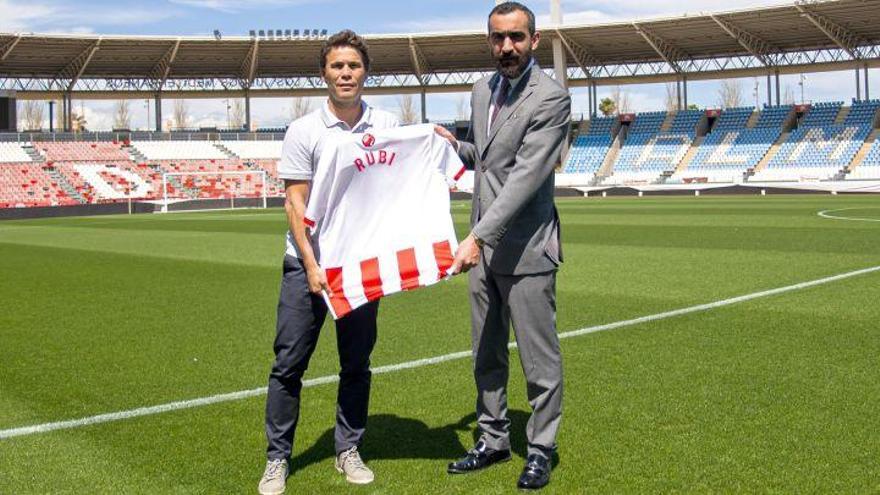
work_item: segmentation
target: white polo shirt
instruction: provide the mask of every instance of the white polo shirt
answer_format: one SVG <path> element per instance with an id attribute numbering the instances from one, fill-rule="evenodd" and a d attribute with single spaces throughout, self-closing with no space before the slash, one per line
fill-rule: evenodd
<path id="1" fill-rule="evenodd" d="M 398 118 L 391 113 L 372 108 L 363 101 L 362 117 L 352 129 L 343 121 L 337 118 L 330 110 L 326 100 L 321 107 L 292 122 L 287 130 L 282 147 L 281 159 L 278 163 L 277 171 L 279 178 L 289 180 L 312 180 L 319 162 L 322 148 L 328 139 L 354 132 L 363 133 L 370 129 L 385 129 L 399 126 Z M 286 236 L 286 254 L 296 257 L 301 257 L 296 246 L 290 230 Z M 312 239 L 314 250 L 318 255 L 317 236 Z"/>

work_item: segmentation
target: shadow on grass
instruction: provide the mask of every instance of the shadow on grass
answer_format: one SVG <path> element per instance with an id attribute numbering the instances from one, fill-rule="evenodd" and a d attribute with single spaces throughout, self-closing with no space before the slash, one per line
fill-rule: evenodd
<path id="1" fill-rule="evenodd" d="M 463 445 L 459 439 L 459 432 L 471 430 L 475 444 L 478 434 L 476 427 L 476 416 L 472 413 L 461 418 L 453 423 L 433 429 L 418 419 L 404 418 L 390 414 L 370 415 L 363 444 L 361 450 L 366 461 L 385 459 L 424 459 L 437 460 L 445 472 L 445 464 L 463 456 L 473 445 Z M 294 454 L 291 460 L 291 473 L 295 472 L 315 464 L 333 459 L 335 455 L 334 442 L 334 428 L 331 427 L 324 432 L 315 443 L 298 455 Z M 511 441 L 513 453 L 525 459 L 527 446 L 525 435 L 525 429 L 530 413 L 517 410 L 509 410 L 508 415 L 511 420 Z"/>

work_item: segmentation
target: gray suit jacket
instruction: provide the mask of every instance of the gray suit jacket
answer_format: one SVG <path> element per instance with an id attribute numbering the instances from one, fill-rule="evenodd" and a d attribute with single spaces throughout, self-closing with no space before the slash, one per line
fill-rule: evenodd
<path id="1" fill-rule="evenodd" d="M 570 95 L 551 77 L 547 77 L 536 64 L 519 83 L 497 116 L 488 135 L 486 133 L 492 89 L 500 74 L 481 79 L 474 85 L 471 102 L 471 125 L 468 138 L 460 143 L 459 154 L 464 163 L 475 171 L 473 206 L 471 222 L 473 233 L 485 242 L 483 254 L 492 272 L 505 275 L 525 275 L 554 271 L 562 261 L 559 221 L 553 198 L 554 186 L 554 167 L 559 162 L 565 136 L 568 131 L 570 119 Z"/>

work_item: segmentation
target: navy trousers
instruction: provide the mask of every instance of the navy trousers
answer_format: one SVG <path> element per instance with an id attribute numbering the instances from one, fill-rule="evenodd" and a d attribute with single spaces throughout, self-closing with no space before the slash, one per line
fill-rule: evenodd
<path id="1" fill-rule="evenodd" d="M 323 298 L 310 292 L 305 271 L 300 260 L 290 256 L 285 256 L 277 313 L 276 336 L 274 344 L 275 359 L 269 376 L 266 412 L 267 458 L 272 459 L 285 459 L 291 456 L 294 435 L 298 420 L 303 376 L 307 368 L 328 311 Z M 336 322 L 336 337 L 340 368 L 336 411 L 335 446 L 337 454 L 360 444 L 367 422 L 371 378 L 370 355 L 377 339 L 377 327 L 378 301 L 361 307 Z"/>

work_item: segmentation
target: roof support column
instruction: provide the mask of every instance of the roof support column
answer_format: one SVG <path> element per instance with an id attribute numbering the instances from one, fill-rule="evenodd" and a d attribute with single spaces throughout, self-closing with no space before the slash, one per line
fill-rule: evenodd
<path id="1" fill-rule="evenodd" d="M 563 47 L 563 43 L 557 28 L 557 34 L 552 40 L 552 47 L 555 73 L 557 82 L 568 91 L 567 65 L 568 66 L 566 53 Z M 562 25 L 563 20 L 561 0 L 551 0 L 551 22 L 558 27 Z M 562 145 L 561 161 L 564 163 L 568 155 L 569 149 L 569 144 L 570 127 L 568 127 Z M 571 117 L 569 114 L 568 118 L 570 122 Z"/>
<path id="2" fill-rule="evenodd" d="M 771 75 L 769 72 L 767 75 L 767 104 L 768 106 L 772 106 L 773 101 L 772 94 L 773 96 L 772 87 L 772 82 Z"/>
<path id="3" fill-rule="evenodd" d="M 54 132 L 54 109 L 55 101 L 53 100 L 49 100 L 48 104 L 49 108 L 49 131 L 50 133 Z"/>
<path id="4" fill-rule="evenodd" d="M 67 108 L 66 99 L 66 95 L 62 94 L 61 96 L 59 112 L 59 122 L 58 127 L 61 132 L 66 132 L 66 122 L 67 122 L 66 118 Z"/>
<path id="5" fill-rule="evenodd" d="M 555 37 L 552 41 L 554 64 L 554 68 L 556 79 L 564 88 L 568 89 L 568 80 L 566 67 L 567 67 L 566 58 L 561 39 Z"/>
<path id="6" fill-rule="evenodd" d="M 588 116 L 589 118 L 592 114 L 593 104 L 593 96 L 592 85 L 591 83 L 587 85 L 588 97 Z"/>
<path id="7" fill-rule="evenodd" d="M 594 116 L 595 100 L 594 84 L 592 81 L 588 84 L 589 102 L 589 106 L 588 113 L 591 120 Z"/>
<path id="8" fill-rule="evenodd" d="M 683 109 L 685 110 L 688 109 L 689 105 L 688 100 L 688 92 L 687 79 L 686 75 L 684 76 L 683 77 L 683 89 L 684 101 L 684 105 Z"/>
<path id="9" fill-rule="evenodd" d="M 155 105 L 156 127 L 155 125 L 156 132 L 162 132 L 162 102 L 161 93 L 157 92 L 155 96 Z"/>
<path id="10" fill-rule="evenodd" d="M 777 106 L 782 104 L 781 102 L 780 79 L 780 74 L 778 69 L 776 69 L 775 74 L 776 99 L 776 102 Z"/>
<path id="11" fill-rule="evenodd" d="M 682 102 L 681 83 L 680 79 L 676 79 L 676 100 L 677 110 L 681 111 L 682 107 Z"/>
<path id="12" fill-rule="evenodd" d="M 554 66 L 554 70 L 556 75 L 556 79 L 564 88 L 568 89 L 567 70 L 567 60 L 562 41 L 557 31 L 557 36 L 553 37 L 552 42 L 552 46 Z M 551 22 L 557 26 L 562 26 L 562 17 L 561 0 L 551 0 Z"/>
<path id="13" fill-rule="evenodd" d="M 856 99 L 857 101 L 861 101 L 861 83 L 860 76 L 859 67 L 860 66 L 856 65 L 855 70 L 856 93 Z"/>
<path id="14" fill-rule="evenodd" d="M 430 78 L 425 72 L 428 66 L 418 47 L 412 37 L 409 37 L 410 54 L 414 73 L 419 83 L 420 89 L 420 97 L 421 123 L 427 123 L 426 92 L 426 81 Z"/>
<path id="15" fill-rule="evenodd" d="M 593 99 L 593 103 L 592 116 L 595 117 L 597 116 L 599 109 L 598 91 L 597 84 L 594 80 L 592 83 Z"/>
<path id="16" fill-rule="evenodd" d="M 249 90 L 246 89 L 244 98 L 245 100 L 245 129 L 248 133 L 252 131 L 251 108 L 251 104 Z"/>
<path id="17" fill-rule="evenodd" d="M 62 132 L 66 132 L 66 116 L 67 110 L 66 97 L 63 93 L 60 101 L 59 118 L 58 128 Z"/>
<path id="18" fill-rule="evenodd" d="M 70 93 L 66 93 L 65 99 L 66 103 L 65 118 L 65 132 L 73 132 L 72 100 L 72 96 Z"/>
<path id="19" fill-rule="evenodd" d="M 867 63 L 865 63 L 864 68 L 864 88 L 865 100 L 870 100 L 869 83 L 869 68 Z"/>

